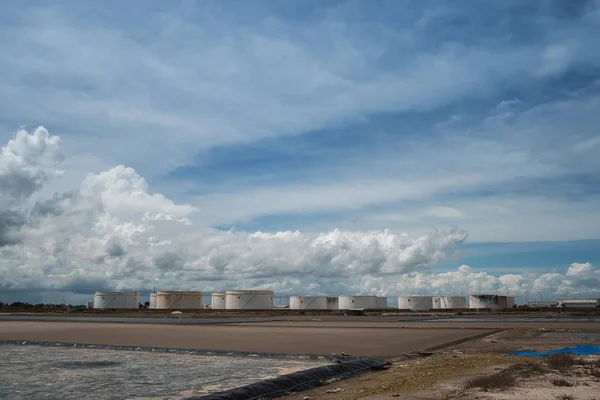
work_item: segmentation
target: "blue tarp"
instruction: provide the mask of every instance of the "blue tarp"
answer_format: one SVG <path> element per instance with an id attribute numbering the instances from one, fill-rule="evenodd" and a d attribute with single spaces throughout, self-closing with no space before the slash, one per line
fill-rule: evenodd
<path id="1" fill-rule="evenodd" d="M 563 348 L 559 349 L 551 350 L 545 353 L 535 351 L 531 350 L 522 351 L 518 351 L 510 355 L 516 356 L 535 357 L 545 357 L 550 356 L 554 354 L 565 353 L 577 355 L 596 355 L 600 354 L 600 346 L 586 345 L 580 345 L 573 348 Z"/>

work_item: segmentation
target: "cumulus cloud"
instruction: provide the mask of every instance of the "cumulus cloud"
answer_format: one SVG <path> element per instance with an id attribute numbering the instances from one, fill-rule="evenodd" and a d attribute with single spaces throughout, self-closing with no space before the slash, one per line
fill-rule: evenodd
<path id="1" fill-rule="evenodd" d="M 59 173 L 57 166 L 62 157 L 59 147 L 60 138 L 49 134 L 45 128 L 40 127 L 30 134 L 24 128 L 18 131 L 14 139 L 10 140 L 0 151 L 0 199 L 0 206 L 5 207 L 12 205 L 28 197 L 37 190 L 51 177 Z"/>
<path id="2" fill-rule="evenodd" d="M 196 287 L 202 289 L 216 285 L 232 287 L 275 285 L 275 281 L 350 279 L 363 275 L 381 276 L 422 271 L 454 254 L 457 246 L 466 240 L 467 233 L 457 228 L 438 230 L 416 238 L 386 230 L 373 232 L 351 232 L 336 230 L 316 235 L 309 235 L 296 231 L 270 233 L 264 232 L 222 231 L 206 226 L 194 219 L 197 208 L 186 204 L 177 204 L 161 194 L 150 192 L 147 182 L 133 169 L 121 165 L 105 171 L 88 174 L 81 184 L 79 191 L 54 194 L 51 198 L 39 199 L 29 207 L 22 205 L 16 212 L 6 207 L 0 215 L 0 237 L 2 241 L 0 276 L 4 290 L 80 290 L 97 282 L 117 288 L 146 288 L 157 286 L 176 288 Z M 3 151 L 3 182 L 30 182 L 26 185 L 11 184 L 11 199 L 26 199 L 57 171 L 60 139 L 40 128 L 30 134 L 21 130 Z"/>
<path id="3" fill-rule="evenodd" d="M 134 170 L 121 165 L 105 171 L 87 175 L 78 191 L 61 193 L 33 202 L 6 202 L 0 212 L 0 288 L 5 291 L 69 291 L 75 293 L 91 292 L 95 289 L 147 289 L 151 288 L 217 290 L 232 288 L 268 288 L 283 293 L 374 293 L 393 296 L 403 293 L 452 294 L 478 292 L 521 293 L 526 290 L 559 293 L 594 293 L 599 290 L 598 273 L 591 264 L 573 264 L 566 274 L 508 275 L 496 277 L 463 265 L 455 271 L 432 274 L 430 267 L 453 257 L 458 246 L 466 240 L 468 234 L 457 227 L 435 230 L 418 237 L 386 230 L 365 232 L 336 230 L 313 235 L 298 231 L 266 232 L 223 231 L 206 226 L 197 217 L 197 208 L 186 204 L 177 204 L 161 194 L 151 192 L 146 181 Z M 20 131 L 2 151 L 2 180 L 12 200 L 29 198 L 52 174 L 58 173 L 59 138 L 40 128 L 31 133 Z M 438 207 L 432 211 L 449 218 L 459 217 L 461 213 L 448 207 Z"/>
<path id="4" fill-rule="evenodd" d="M 0 210 L 0 247 L 5 246 L 11 244 L 15 244 L 19 242 L 19 238 L 18 231 L 25 222 L 24 218 L 19 212 L 8 210 Z"/>
<path id="5" fill-rule="evenodd" d="M 573 262 L 567 271 L 567 276 L 589 276 L 590 272 L 592 272 L 593 268 L 593 266 L 589 263 L 574 263 Z"/>
<path id="6" fill-rule="evenodd" d="M 81 187 L 81 195 L 88 197 L 95 197 L 101 199 L 105 211 L 113 215 L 121 215 L 127 217 L 133 215 L 146 214 L 151 215 L 156 213 L 182 217 L 186 216 L 195 211 L 194 207 L 187 205 L 177 205 L 160 194 L 148 194 L 148 185 L 144 178 L 138 175 L 134 169 L 120 165 L 112 169 L 95 174 L 89 174 L 85 179 Z"/>
<path id="7" fill-rule="evenodd" d="M 463 265 L 453 271 L 437 273 L 427 272 L 420 272 L 402 275 L 393 280 L 380 277 L 364 277 L 355 288 L 367 293 L 376 293 L 382 295 L 412 294 L 423 295 L 465 295 L 477 293 L 495 293 L 516 296 L 524 296 L 528 294 L 537 298 L 541 297 L 588 296 L 600 297 L 600 270 L 589 263 L 580 264 L 572 263 L 566 274 L 552 273 L 534 274 L 536 273 L 508 274 L 497 276 L 481 271 L 475 271 L 471 266 Z"/>

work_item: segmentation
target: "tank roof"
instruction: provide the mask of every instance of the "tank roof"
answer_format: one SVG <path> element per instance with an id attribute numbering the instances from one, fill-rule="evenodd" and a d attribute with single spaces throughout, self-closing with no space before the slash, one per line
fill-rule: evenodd
<path id="1" fill-rule="evenodd" d="M 97 291 L 95 292 L 96 296 L 98 294 L 138 294 L 141 292 L 137 291 Z"/>
<path id="2" fill-rule="evenodd" d="M 158 290 L 157 295 L 163 294 L 202 294 L 202 292 L 201 291 L 183 290 L 167 290 L 165 291 L 159 291 Z"/>
<path id="3" fill-rule="evenodd" d="M 246 293 L 251 294 L 273 294 L 273 291 L 269 290 L 229 290 L 225 292 L 227 293 L 225 294 L 242 294 Z"/>

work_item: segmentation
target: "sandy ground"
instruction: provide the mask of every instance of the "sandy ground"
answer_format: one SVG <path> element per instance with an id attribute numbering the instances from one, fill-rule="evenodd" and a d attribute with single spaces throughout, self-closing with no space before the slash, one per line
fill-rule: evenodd
<path id="1" fill-rule="evenodd" d="M 497 321 L 491 322 L 483 321 L 479 322 L 478 319 L 474 318 L 468 322 L 453 322 L 429 320 L 411 320 L 403 318 L 402 320 L 396 319 L 375 320 L 364 316 L 362 320 L 358 319 L 349 320 L 340 318 L 333 319 L 315 318 L 312 320 L 297 320 L 295 319 L 283 321 L 257 322 L 256 323 L 250 322 L 243 324 L 249 326 L 284 326 L 307 327 L 336 328 L 348 328 L 355 327 L 384 329 L 387 328 L 406 328 L 441 329 L 453 328 L 458 329 L 544 329 L 556 330 L 560 329 L 583 330 L 596 330 L 600 332 L 600 320 L 597 322 L 573 322 L 569 320 L 552 322 L 543 321 L 527 320 L 516 322 Z"/>
<path id="2" fill-rule="evenodd" d="M 333 383 L 324 387 L 290 396 L 294 400 L 309 398 L 332 400 L 360 399 L 364 400 L 387 399 L 449 399 L 453 398 L 478 399 L 553 399 L 563 395 L 572 395 L 574 399 L 600 399 L 600 395 L 590 394 L 600 388 L 600 378 L 592 376 L 573 376 L 569 378 L 577 384 L 573 387 L 557 387 L 551 384 L 552 373 L 537 379 L 519 380 L 519 386 L 506 391 L 484 392 L 473 390 L 448 397 L 450 392 L 461 389 L 465 382 L 475 376 L 491 374 L 514 363 L 523 363 L 527 359 L 506 356 L 514 351 L 527 349 L 546 350 L 582 344 L 600 344 L 600 322 L 578 322 L 565 318 L 549 321 L 532 318 L 520 321 L 504 320 L 487 321 L 476 315 L 467 320 L 440 321 L 428 316 L 409 315 L 395 316 L 312 316 L 293 316 L 252 323 L 185 325 L 155 325 L 128 323 L 40 322 L 0 321 L 0 339 L 62 341 L 101 344 L 130 345 L 256 352 L 329 355 L 344 352 L 359 356 L 372 356 L 393 359 L 394 363 L 389 370 L 364 374 L 359 377 Z M 413 352 L 426 349 L 434 354 L 424 359 Z M 547 397 L 534 397 L 535 390 Z"/>
<path id="3" fill-rule="evenodd" d="M 600 377 L 574 371 L 561 372 L 551 371 L 546 374 L 525 378 L 519 378 L 516 386 L 506 390 L 495 390 L 488 392 L 477 389 L 463 390 L 465 383 L 475 377 L 493 374 L 512 364 L 529 362 L 530 358 L 506 356 L 518 350 L 534 349 L 542 351 L 585 344 L 600 345 L 600 332 L 598 324 L 576 323 L 577 329 L 570 329 L 571 323 L 557 324 L 554 329 L 540 326 L 536 323 L 519 323 L 517 327 L 478 339 L 443 348 L 436 352 L 430 357 L 398 360 L 386 371 L 369 373 L 356 378 L 335 382 L 328 386 L 289 396 L 293 400 L 299 400 L 307 398 L 334 400 L 390 400 L 394 399 L 409 400 L 425 399 L 434 400 L 464 399 L 495 400 L 523 399 L 538 400 L 557 399 L 564 395 L 571 395 L 575 400 L 588 399 L 600 399 Z M 556 387 L 550 381 L 563 377 L 574 384 L 574 387 Z"/>
<path id="4" fill-rule="evenodd" d="M 340 328 L 288 326 L 218 325 L 165 325 L 58 322 L 40 322 L 0 321 L 0 339 L 74 342 L 79 343 L 121 345 L 171 347 L 208 350 L 221 350 L 272 353 L 329 355 L 344 352 L 356 356 L 367 356 L 387 358 L 399 357 L 406 353 L 481 334 L 487 331 L 476 329 L 379 329 L 375 327 L 363 327 L 357 326 Z"/>

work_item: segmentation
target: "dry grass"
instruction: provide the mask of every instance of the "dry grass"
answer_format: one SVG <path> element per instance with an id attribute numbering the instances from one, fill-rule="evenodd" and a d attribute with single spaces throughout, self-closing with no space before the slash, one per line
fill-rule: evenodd
<path id="1" fill-rule="evenodd" d="M 563 379 L 555 379 L 550 382 L 555 386 L 562 387 L 570 387 L 574 386 L 574 384 L 570 382 Z"/>
<path id="2" fill-rule="evenodd" d="M 550 372 L 541 362 L 537 361 L 526 361 L 528 362 L 511 365 L 507 370 L 509 372 L 519 377 L 526 378 L 538 375 L 542 375 Z"/>
<path id="3" fill-rule="evenodd" d="M 511 371 L 506 370 L 487 376 L 478 377 L 473 379 L 469 381 L 465 384 L 465 389 L 478 388 L 482 389 L 486 391 L 493 389 L 504 389 L 515 386 L 517 382 Z"/>
<path id="4" fill-rule="evenodd" d="M 547 363 L 550 368 L 555 370 L 564 371 L 570 368 L 576 364 L 576 360 L 571 354 L 567 354 L 559 353 L 560 354 L 555 354 L 547 358 Z"/>
<path id="5" fill-rule="evenodd" d="M 588 370 L 589 375 L 594 376 L 592 377 L 600 378 L 600 369 L 596 368 L 598 367 L 594 367 Z"/>

